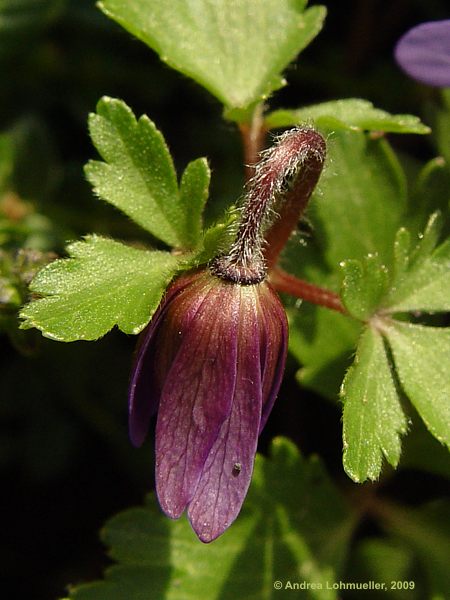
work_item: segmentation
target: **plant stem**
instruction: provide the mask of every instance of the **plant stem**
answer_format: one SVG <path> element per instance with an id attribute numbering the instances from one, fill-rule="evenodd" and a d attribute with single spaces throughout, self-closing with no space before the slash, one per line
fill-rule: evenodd
<path id="1" fill-rule="evenodd" d="M 265 278 L 269 267 L 274 265 L 292 230 L 296 226 L 299 215 L 304 208 L 318 179 L 325 157 L 326 150 L 324 138 L 314 128 L 306 127 L 294 128 L 281 135 L 270 149 L 264 152 L 262 158 L 255 167 L 254 176 L 249 180 L 241 212 L 241 217 L 235 240 L 227 254 L 216 258 L 211 266 L 213 272 L 224 279 L 246 285 L 259 283 Z M 267 225 L 274 213 L 278 217 L 272 226 Z M 255 150 L 249 134 L 249 152 Z"/>
<path id="2" fill-rule="evenodd" d="M 317 286 L 294 276 L 275 266 L 269 273 L 269 280 L 272 285 L 277 291 L 284 292 L 303 300 L 346 314 L 346 311 L 338 295 L 330 290 Z"/>
<path id="3" fill-rule="evenodd" d="M 264 120 L 263 115 L 264 105 L 261 103 L 256 106 L 250 123 L 241 123 L 239 127 L 242 139 L 244 155 L 245 175 L 246 181 L 250 180 L 253 176 L 255 172 L 255 166 L 259 159 L 259 155 L 265 146 L 265 141 L 267 130 L 264 125 Z"/>
<path id="4" fill-rule="evenodd" d="M 264 257 L 268 270 L 272 269 L 276 264 L 280 254 L 287 242 L 292 232 L 297 226 L 298 222 L 306 207 L 322 171 L 326 153 L 326 146 L 323 137 L 317 132 L 312 129 L 305 128 L 301 133 L 303 138 L 302 161 L 302 167 L 299 171 L 292 186 L 274 209 L 278 216 L 264 235 L 265 241 Z"/>

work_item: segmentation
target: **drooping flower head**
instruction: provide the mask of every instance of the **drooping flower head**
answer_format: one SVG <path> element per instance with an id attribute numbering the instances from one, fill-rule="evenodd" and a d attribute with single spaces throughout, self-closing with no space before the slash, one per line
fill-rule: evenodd
<path id="1" fill-rule="evenodd" d="M 265 424 L 280 386 L 286 358 L 288 331 L 285 311 L 276 293 L 267 281 L 261 230 L 271 203 L 283 192 L 287 177 L 295 176 L 293 153 L 299 161 L 305 137 L 322 146 L 322 137 L 309 127 L 284 136 L 263 161 L 248 191 L 236 240 L 228 253 L 213 260 L 210 265 L 182 276 L 172 283 L 151 322 L 140 338 L 133 368 L 129 393 L 129 423 L 131 440 L 137 447 L 144 441 L 152 414 L 158 412 L 156 430 L 156 491 L 162 509 L 170 518 L 179 518 L 185 509 L 194 530 L 202 542 L 210 542 L 220 535 L 237 517 L 250 484 L 258 437 Z M 319 163 L 323 162 L 324 152 L 319 159 L 316 147 L 314 156 Z M 314 175 L 317 181 L 320 169 Z M 313 186 L 307 186 L 310 194 Z"/>
<path id="2" fill-rule="evenodd" d="M 450 87 L 450 20 L 442 20 L 423 23 L 411 29 L 402 36 L 395 47 L 395 59 L 404 71 L 414 79 L 431 86 L 440 87 Z"/>
<path id="3" fill-rule="evenodd" d="M 161 507 L 169 517 L 178 518 L 188 506 L 189 520 L 200 539 L 207 542 L 221 534 L 237 516 L 250 483 L 258 436 L 266 420 L 278 391 L 284 369 L 287 341 L 287 325 L 284 310 L 276 294 L 268 284 L 240 285 L 222 280 L 206 270 L 178 279 L 169 290 L 165 300 L 146 333 L 138 353 L 130 393 L 130 432 L 133 443 L 140 446 L 145 436 L 150 414 L 158 408 L 156 432 L 156 490 Z"/>

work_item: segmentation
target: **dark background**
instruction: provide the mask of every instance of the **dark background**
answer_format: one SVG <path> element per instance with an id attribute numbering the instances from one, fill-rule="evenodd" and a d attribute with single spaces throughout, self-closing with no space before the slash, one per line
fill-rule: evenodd
<path id="1" fill-rule="evenodd" d="M 97 535 L 105 520 L 119 510 L 142 501 L 153 482 L 152 440 L 136 451 L 127 441 L 126 402 L 128 375 L 135 339 L 113 331 L 97 343 L 56 344 L 31 332 L 20 341 L 21 353 L 5 334 L 0 339 L 0 450 L 1 488 L 0 561 L 2 598 L 48 600 L 63 596 L 67 585 L 99 577 L 108 561 Z M 240 140 L 235 126 L 221 119 L 221 106 L 200 87 L 161 64 L 155 54 L 111 22 L 88 0 L 68 0 L 44 29 L 18 36 L 16 46 L 0 54 L 0 132 L 29 123 L 35 139 L 21 158 L 17 170 L 17 189 L 50 221 L 50 249 L 62 254 L 63 242 L 94 231 L 129 240 L 145 236 L 111 208 L 94 199 L 83 176 L 82 165 L 95 154 L 87 132 L 87 117 L 103 94 L 121 98 L 138 114 L 147 113 L 164 134 L 179 170 L 197 156 L 208 156 L 213 170 L 211 218 L 240 194 L 243 173 Z M 399 71 L 392 58 L 393 46 L 400 35 L 412 26 L 423 21 L 449 17 L 443 0 L 328 2 L 328 17 L 323 31 L 286 73 L 290 85 L 276 94 L 270 105 L 295 107 L 318 101 L 352 96 L 370 99 L 376 106 L 394 112 L 418 114 L 426 119 L 426 107 L 435 92 L 412 82 Z M 341 464 L 340 407 L 297 387 L 294 378 L 296 364 L 289 365 L 282 391 L 261 442 L 263 452 L 273 434 L 285 434 L 295 441 L 304 453 L 319 452 L 334 477 L 346 486 Z M 439 496 L 444 486 L 438 477 L 401 469 L 388 485 L 388 493 L 408 504 Z M 434 155 L 430 141 L 419 136 L 398 136 L 393 140 L 400 152 L 423 158 Z M 375 526 L 367 521 L 359 534 L 364 535 Z"/>

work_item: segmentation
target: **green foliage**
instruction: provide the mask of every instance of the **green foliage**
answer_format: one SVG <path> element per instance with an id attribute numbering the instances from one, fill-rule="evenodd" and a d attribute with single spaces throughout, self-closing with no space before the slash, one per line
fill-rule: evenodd
<path id="1" fill-rule="evenodd" d="M 228 108 L 246 109 L 251 105 L 264 99 L 273 91 L 284 84 L 281 73 L 303 48 L 307 46 L 320 30 L 325 16 L 325 8 L 319 5 L 305 10 L 307 0 L 267 0 L 262 3 L 257 0 L 197 0 L 193 2 L 173 0 L 169 3 L 158 0 L 104 0 L 99 3 L 100 8 L 110 17 L 157 52 L 164 62 L 198 82 L 215 96 Z"/>
<path id="2" fill-rule="evenodd" d="M 312 221 L 317 242 L 321 247 L 326 263 L 331 270 L 335 270 L 341 261 L 351 259 L 358 259 L 367 254 L 378 254 L 380 262 L 385 263 L 390 260 L 393 240 L 397 230 L 402 223 L 406 207 L 406 184 L 405 177 L 395 156 L 385 140 L 373 140 L 359 132 L 337 132 L 329 139 L 329 163 L 320 181 L 319 192 L 314 195 L 308 215 Z"/>
<path id="3" fill-rule="evenodd" d="M 395 241 L 394 253 L 393 276 L 390 289 L 382 304 L 384 308 L 390 312 L 416 311 L 437 312 L 450 310 L 450 239 L 436 248 L 440 233 L 440 215 L 436 213 L 431 216 L 426 228 L 415 248 L 411 250 L 411 237 L 408 231 L 403 228 L 398 231 Z"/>
<path id="4" fill-rule="evenodd" d="M 200 158 L 188 164 L 182 176 L 180 184 L 180 203 L 184 209 L 182 219 L 183 237 L 188 248 L 195 248 L 198 246 L 202 236 L 202 215 L 204 206 L 208 197 L 210 176 L 210 170 L 206 159 Z"/>
<path id="5" fill-rule="evenodd" d="M 364 259 L 363 263 L 356 260 L 343 261 L 341 264 L 344 272 L 344 277 L 341 290 L 341 297 L 344 305 L 349 313 L 357 319 L 366 320 L 371 316 L 379 305 L 386 292 L 388 284 L 388 273 L 386 267 L 380 263 L 377 255 L 369 254 Z"/>
<path id="6" fill-rule="evenodd" d="M 448 409 L 449 392 L 447 366 L 450 359 L 450 329 L 417 325 L 392 319 L 392 314 L 400 311 L 446 311 L 448 304 L 449 280 L 448 241 L 435 249 L 439 234 L 438 215 L 434 214 L 430 219 L 425 231 L 416 247 L 410 251 L 410 234 L 404 227 L 398 231 L 395 240 L 393 264 L 391 273 L 372 256 L 366 257 L 364 269 L 359 261 L 350 261 L 344 265 L 345 276 L 343 281 L 342 298 L 350 314 L 359 319 L 369 321 L 369 326 L 359 341 L 355 362 L 346 375 L 341 391 L 344 407 L 344 468 L 355 481 L 378 478 L 381 471 L 383 453 L 392 466 L 397 466 L 400 454 L 400 445 L 398 434 L 406 432 L 406 421 L 400 404 L 401 398 L 397 380 L 430 431 L 440 442 L 450 444 L 450 413 Z M 386 337 L 390 350 L 383 345 L 382 335 Z M 389 355 L 391 350 L 393 357 L 393 365 Z"/>
<path id="7" fill-rule="evenodd" d="M 449 394 L 441 360 L 448 348 L 448 329 L 425 327 L 431 343 L 422 348 L 417 339 L 417 326 L 407 326 L 391 319 L 398 313 L 443 312 L 449 309 L 450 269 L 448 240 L 438 246 L 442 220 L 437 212 L 430 217 L 423 233 L 417 236 L 417 243 L 413 243 L 411 233 L 401 225 L 407 220 L 407 201 L 404 175 L 385 141 L 367 139 L 361 133 L 335 133 L 330 142 L 329 166 L 321 180 L 319 193 L 315 195 L 308 214 L 313 227 L 314 239 L 304 248 L 296 242 L 289 245 L 283 257 L 285 269 L 327 287 L 337 286 L 336 269 L 340 265 L 343 272 L 341 298 L 349 314 L 357 320 L 369 323 L 357 344 L 359 326 L 343 316 L 318 308 L 291 309 L 290 348 L 302 366 L 298 376 L 302 383 L 330 398 L 336 398 L 340 383 L 357 345 L 355 364 L 348 370 L 340 395 L 344 403 L 344 469 L 356 482 L 380 477 L 383 456 L 395 467 L 400 459 L 400 434 L 405 434 L 407 429 L 399 383 L 433 435 L 440 441 L 448 440 L 450 419 L 446 408 Z M 403 355 L 394 349 L 394 335 L 399 328 L 405 334 Z M 424 212 L 430 205 L 420 197 L 419 205 Z M 422 195 L 428 190 L 421 188 Z"/>
<path id="8" fill-rule="evenodd" d="M 397 392 L 396 386 L 381 335 L 371 328 L 367 328 L 361 336 L 354 364 L 349 370 L 342 385 L 341 395 L 344 402 L 343 422 L 344 466 L 347 473 L 354 481 L 359 482 L 368 479 L 377 480 L 381 471 L 383 455 L 392 466 L 396 467 L 400 457 L 400 434 L 406 433 L 406 421 Z"/>
<path id="9" fill-rule="evenodd" d="M 449 390 L 450 333 L 444 313 L 450 309 L 450 246 L 448 238 L 450 95 L 444 90 L 439 108 L 424 114 L 434 128 L 434 143 L 440 155 L 421 168 L 402 154 L 400 163 L 382 132 L 426 134 L 430 131 L 416 116 L 386 113 L 365 100 L 351 98 L 261 115 L 267 129 L 312 122 L 327 135 L 328 162 L 306 217 L 307 233 L 293 235 L 281 259 L 286 271 L 340 293 L 346 315 L 306 303 L 299 307 L 286 298 L 290 327 L 290 353 L 299 366 L 297 381 L 329 399 L 343 401 L 344 469 L 355 482 L 379 479 L 385 461 L 394 468 L 427 472 L 429 477 L 448 478 L 450 434 Z M 75 163 L 60 170 L 38 121 L 26 117 L 0 136 L 0 326 L 19 347 L 15 317 L 22 304 L 23 329 L 36 328 L 54 341 L 95 340 L 116 326 L 127 334 L 139 334 L 153 316 L 170 281 L 181 271 L 205 263 L 229 246 L 239 213 L 232 206 L 218 223 L 203 224 L 203 212 L 209 189 L 210 171 L 206 159 L 192 160 L 178 179 L 165 139 L 148 116 L 137 118 L 122 100 L 103 98 L 89 119 L 90 134 L 101 159 L 88 162 L 85 172 L 97 195 L 130 218 L 128 222 L 103 205 L 107 219 L 95 218 L 91 197 L 85 213 L 79 188 L 65 181 L 56 202 L 48 201 L 55 179 L 82 169 Z M 408 599 L 444 598 L 448 589 L 446 507 L 442 502 L 407 510 L 391 504 L 369 484 L 354 505 L 347 504 L 316 458 L 303 459 L 291 442 L 276 438 L 269 458 L 257 457 L 252 487 L 239 519 L 222 537 L 206 547 L 198 542 L 184 517 L 175 523 L 162 516 L 152 496 L 146 506 L 125 511 L 110 520 L 101 534 L 115 564 L 106 570 L 105 580 L 73 587 L 70 600 L 186 599 L 203 597 L 220 598 L 278 598 L 284 594 L 273 587 L 274 580 L 314 583 L 354 580 L 418 580 Z M 226 117 L 248 127 L 256 106 L 283 84 L 282 72 L 320 31 L 326 10 L 302 0 L 173 0 L 102 0 L 101 10 L 157 52 L 163 61 L 203 86 L 223 104 Z M 121 453 L 126 444 L 121 416 L 111 419 L 107 373 L 94 384 L 87 374 L 94 355 L 83 349 L 78 362 L 75 344 L 64 357 L 40 362 L 31 382 L 33 405 L 30 411 L 25 400 L 31 367 L 2 368 L 2 417 L 10 410 L 15 428 L 29 409 L 32 435 L 19 437 L 29 461 L 40 462 L 43 471 L 59 470 L 67 455 L 81 445 L 63 402 L 106 436 L 117 437 Z M 106 90 L 131 81 L 144 92 L 137 105 L 146 106 L 149 98 L 157 97 L 156 110 L 169 104 L 174 91 L 162 81 L 170 71 L 127 62 L 107 45 L 105 61 L 90 60 L 91 45 L 72 54 L 59 51 L 58 34 L 49 37 L 21 76 L 18 102 L 30 102 L 29 76 L 45 64 L 48 72 L 43 88 L 55 88 L 54 76 L 73 65 L 90 65 L 76 74 L 61 101 L 69 110 L 57 119 L 65 136 L 64 121 L 85 114 L 99 94 L 94 84 L 79 101 L 76 89 L 93 80 Z M 0 0 L 0 60 L 26 50 L 62 7 L 61 0 Z M 385 531 L 384 537 L 350 541 L 364 512 Z M 196 141 L 215 143 L 205 123 L 206 110 L 184 128 L 196 132 Z M 67 256 L 47 264 L 62 247 L 61 241 L 92 230 L 102 233 L 68 245 Z M 59 226 L 66 190 L 71 196 L 70 232 Z M 321 600 L 339 596 L 327 588 L 305 591 L 305 597 Z M 103 28 L 113 36 L 100 12 L 92 30 L 95 41 Z M 133 222 L 144 229 L 155 249 L 146 249 Z M 93 386 L 102 404 L 83 402 Z M 43 91 L 38 100 L 49 113 L 54 106 Z M 74 0 L 70 16 L 91 10 Z M 56 411 L 48 397 L 54 385 L 60 405 Z M 390 589 L 379 596 L 400 600 L 405 595 Z M 0 99 L 7 120 L 14 111 L 4 103 L 5 84 Z M 235 201 L 230 182 L 225 176 L 227 202 Z M 169 115 L 177 128 L 181 116 L 175 110 Z M 53 205 L 52 219 L 40 205 Z M 0 460 L 5 460 L 4 443 L 0 437 Z M 319 70 L 334 79 L 322 62 Z M 73 24 L 77 37 L 83 21 Z M 21 401 L 8 397 L 13 389 Z M 222 205 L 216 196 L 215 215 Z"/>
<path id="10" fill-rule="evenodd" d="M 167 252 L 144 250 L 130 247 L 112 240 L 90 235 L 85 241 L 72 243 L 68 248 L 70 258 L 53 261 L 35 277 L 30 288 L 36 294 L 47 296 L 26 306 L 21 313 L 24 328 L 37 327 L 45 336 L 59 341 L 90 340 L 98 339 L 116 325 L 127 334 L 136 334 L 143 329 L 158 306 L 165 289 L 179 266 L 179 260 Z"/>
<path id="11" fill-rule="evenodd" d="M 210 545 L 203 545 L 196 540 L 187 520 L 169 521 L 156 508 L 154 497 L 150 497 L 147 506 L 128 510 L 112 518 L 102 532 L 102 538 L 109 547 L 111 557 L 118 563 L 107 570 L 105 580 L 73 588 L 70 594 L 71 600 L 133 600 L 137 599 L 196 600 L 208 589 L 208 600 L 244 598 L 278 598 L 281 592 L 274 588 L 274 581 L 303 581 L 320 584 L 325 588 L 308 592 L 306 597 L 318 600 L 332 600 L 338 598 L 335 590 L 326 589 L 326 582 L 333 583 L 342 571 L 353 525 L 353 520 L 341 496 L 316 458 L 304 460 L 293 444 L 282 438 L 277 438 L 273 440 L 269 459 L 258 455 L 251 487 L 245 506 L 232 528 Z M 309 490 L 306 494 L 298 490 Z"/>
<path id="12" fill-rule="evenodd" d="M 172 159 L 161 134 L 145 115 L 137 122 L 131 110 L 121 101 L 103 97 L 98 105 L 96 114 L 91 114 L 89 123 L 92 138 L 105 162 L 90 161 L 86 167 L 86 174 L 98 195 L 117 207 L 152 234 L 168 244 L 184 248 L 186 252 L 174 254 L 133 248 L 112 240 L 93 235 L 66 248 L 70 258 L 56 261 L 40 272 L 31 285 L 31 291 L 42 297 L 30 303 L 22 310 L 23 328 L 37 327 L 45 336 L 59 341 L 96 340 L 116 325 L 125 333 L 137 334 L 144 328 L 157 308 L 165 289 L 175 274 L 182 266 L 186 269 L 198 262 L 195 254 L 191 255 L 186 250 L 197 248 L 200 253 L 207 251 L 202 242 L 202 212 L 208 193 L 210 173 L 206 159 L 197 159 L 186 167 L 178 187 Z M 223 232 L 220 226 L 216 234 L 216 244 L 221 240 Z"/>
<path id="13" fill-rule="evenodd" d="M 86 174 L 98 195 L 121 210 L 149 232 L 169 245 L 181 247 L 194 247 L 198 244 L 201 227 L 201 213 L 208 193 L 209 169 L 206 161 L 201 159 L 188 166 L 182 178 L 179 191 L 172 159 L 162 136 L 153 123 L 144 115 L 137 122 L 134 115 L 124 102 L 105 97 L 97 104 L 97 113 L 90 115 L 89 126 L 92 139 L 105 162 L 90 161 L 86 167 Z"/>
<path id="14" fill-rule="evenodd" d="M 391 600 L 403 600 L 406 592 L 408 600 L 420 600 L 421 591 L 414 573 L 415 561 L 414 555 L 410 548 L 399 540 L 373 538 L 364 539 L 355 549 L 352 567 L 352 574 L 351 579 L 355 581 L 364 581 L 387 582 L 386 589 L 379 592 L 372 591 L 371 598 L 387 598 Z M 396 589 L 392 587 L 391 582 L 413 582 L 414 589 Z M 361 592 L 357 592 L 348 597 L 357 599 Z"/>
<path id="15" fill-rule="evenodd" d="M 450 394 L 450 380 L 448 376 L 448 367 L 450 360 L 450 329 L 417 325 L 392 321 L 386 330 L 386 335 L 392 350 L 398 375 L 403 388 L 418 412 L 433 435 L 441 442 L 450 447 L 450 405 L 448 401 Z"/>
<path id="16" fill-rule="evenodd" d="M 434 127 L 438 150 L 445 159 L 448 165 L 450 161 L 450 154 L 448 141 L 450 136 L 450 90 L 445 88 L 441 90 L 441 106 L 436 109 Z"/>
<path id="17" fill-rule="evenodd" d="M 358 291 L 346 283 L 344 302 L 353 297 L 357 318 L 366 318 L 376 309 L 387 276 L 377 270 L 376 264 L 388 266 L 392 261 L 394 237 L 405 217 L 407 203 L 405 175 L 386 140 L 372 140 L 360 132 L 342 132 L 331 134 L 328 143 L 328 162 L 308 208 L 307 217 L 312 233 L 299 242 L 298 236 L 292 238 L 282 257 L 282 266 L 289 272 L 325 287 L 338 290 L 342 277 L 341 262 L 358 269 Z M 308 307 L 305 302 L 299 310 L 293 310 L 290 331 L 290 348 L 302 366 L 299 376 L 302 383 L 331 398 L 337 399 L 339 387 L 354 352 L 361 326 L 344 316 L 322 308 Z M 371 264 L 372 281 L 368 287 L 361 277 Z M 373 255 L 370 259 L 363 259 L 369 254 Z M 367 261 L 364 271 L 362 262 Z M 362 264 L 357 267 L 355 261 Z"/>
<path id="18" fill-rule="evenodd" d="M 411 115 L 392 115 L 380 109 L 375 108 L 371 102 L 360 99 L 343 99 L 313 105 L 298 109 L 280 109 L 266 115 L 265 123 L 268 128 L 286 127 L 312 121 L 317 127 L 332 130 L 362 130 L 404 133 L 426 134 L 430 132 L 430 128 L 423 124 L 418 117 Z"/>
<path id="19" fill-rule="evenodd" d="M 392 505 L 384 506 L 381 520 L 385 528 L 401 542 L 406 543 L 412 548 L 426 574 L 429 584 L 429 590 L 428 597 L 440 599 L 444 599 L 448 594 L 450 583 L 447 556 L 448 541 L 450 533 L 448 517 L 449 501 L 442 500 L 429 503 L 419 508 L 407 509 Z"/>
<path id="20" fill-rule="evenodd" d="M 361 326 L 356 320 L 350 319 L 342 314 L 317 306 L 304 303 L 300 309 L 290 309 L 288 313 L 290 326 L 289 345 L 290 352 L 302 365 L 297 374 L 298 381 L 303 385 L 334 401 L 338 399 L 339 390 L 342 382 L 342 376 L 350 364 L 352 354 L 360 333 Z"/>

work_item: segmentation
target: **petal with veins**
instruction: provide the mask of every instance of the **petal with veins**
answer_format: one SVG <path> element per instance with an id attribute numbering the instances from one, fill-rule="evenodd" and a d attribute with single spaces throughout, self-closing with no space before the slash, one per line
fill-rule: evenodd
<path id="1" fill-rule="evenodd" d="M 209 292 L 192 320 L 182 334 L 182 342 L 168 374 L 162 391 L 156 431 L 156 490 L 161 507 L 167 515 L 173 518 L 178 518 L 193 496 L 208 454 L 218 435 L 222 424 L 229 414 L 236 380 L 236 372 L 239 316 L 239 289 L 229 284 L 216 284 Z"/>
<path id="2" fill-rule="evenodd" d="M 188 509 L 188 515 L 192 526 L 202 542 L 210 542 L 223 533 L 238 515 L 250 484 L 258 439 L 262 400 L 260 357 L 260 328 L 257 303 L 254 291 L 242 288 L 243 301 L 241 305 L 239 327 L 239 340 L 235 386 L 230 414 L 222 426 L 219 434 L 209 453 L 194 495 Z"/>

